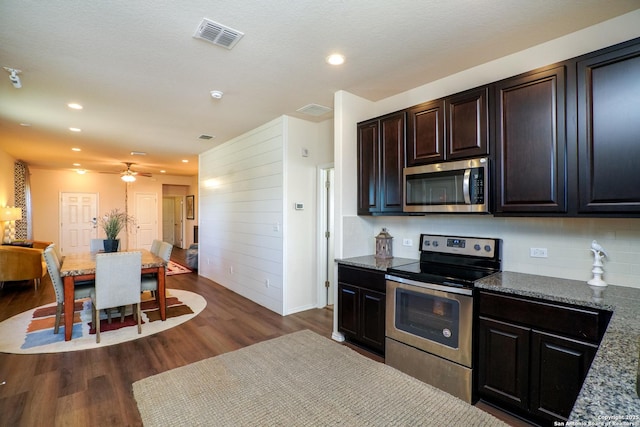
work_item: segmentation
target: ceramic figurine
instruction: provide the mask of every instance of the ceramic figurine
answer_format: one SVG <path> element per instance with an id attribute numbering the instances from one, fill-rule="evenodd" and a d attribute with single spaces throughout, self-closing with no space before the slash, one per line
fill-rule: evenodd
<path id="1" fill-rule="evenodd" d="M 602 301 L 602 293 L 607 285 L 607 283 L 601 278 L 604 272 L 602 259 L 607 257 L 607 254 L 604 248 L 598 244 L 596 240 L 593 240 L 591 244 L 591 250 L 594 255 L 594 260 L 592 272 L 593 274 L 593 278 L 587 282 L 593 291 L 594 293 L 594 300 L 597 302 Z"/>

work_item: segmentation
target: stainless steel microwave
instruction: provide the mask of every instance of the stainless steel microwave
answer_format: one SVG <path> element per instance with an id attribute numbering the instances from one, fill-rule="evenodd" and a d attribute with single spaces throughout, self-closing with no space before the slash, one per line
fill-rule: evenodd
<path id="1" fill-rule="evenodd" d="M 404 180 L 403 189 L 404 195 L 404 212 L 419 213 L 489 213 L 488 193 L 489 173 L 489 163 L 487 157 L 403 168 Z"/>

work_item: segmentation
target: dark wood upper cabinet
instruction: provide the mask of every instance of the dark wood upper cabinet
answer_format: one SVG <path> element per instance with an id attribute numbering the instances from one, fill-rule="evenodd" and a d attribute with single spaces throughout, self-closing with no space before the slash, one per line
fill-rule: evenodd
<path id="1" fill-rule="evenodd" d="M 578 129 L 578 145 L 579 213 L 640 213 L 640 175 L 638 163 L 640 156 L 640 43 L 587 56 L 577 64 Z"/>
<path id="2" fill-rule="evenodd" d="M 488 154 L 488 87 L 482 87 L 467 91 L 438 100 L 427 102 L 408 109 L 407 126 L 407 166 L 413 166 L 449 160 L 484 156 Z"/>
<path id="3" fill-rule="evenodd" d="M 508 79 L 497 83 L 495 87 L 496 95 L 496 130 L 495 134 L 496 146 L 496 213 L 567 213 L 567 199 L 566 114 L 565 97 L 566 67 L 562 65 L 556 67 Z"/>
<path id="4" fill-rule="evenodd" d="M 379 157 L 380 153 L 379 146 L 379 124 L 377 120 L 372 120 L 358 124 L 357 130 L 358 134 L 357 145 L 358 166 L 357 170 L 358 200 L 357 211 L 359 215 L 371 213 L 380 209 L 379 195 L 380 191 L 379 177 L 380 169 Z"/>
<path id="5" fill-rule="evenodd" d="M 444 144 L 444 123 L 445 109 L 444 100 L 437 100 L 421 104 L 417 106 L 410 108 L 407 113 L 407 142 L 406 146 L 407 156 L 406 162 L 408 166 L 413 166 L 441 161 L 445 159 Z"/>
<path id="6" fill-rule="evenodd" d="M 357 128 L 358 138 L 357 142 L 358 160 L 358 204 L 357 211 L 359 215 L 398 213 L 402 213 L 403 199 L 402 189 L 403 169 L 405 162 L 404 148 L 405 144 L 405 131 L 406 113 L 402 111 L 359 123 Z"/>
<path id="7" fill-rule="evenodd" d="M 446 121 L 446 159 L 455 159 L 486 156 L 489 152 L 488 147 L 488 87 L 483 87 L 454 95 L 445 99 Z"/>

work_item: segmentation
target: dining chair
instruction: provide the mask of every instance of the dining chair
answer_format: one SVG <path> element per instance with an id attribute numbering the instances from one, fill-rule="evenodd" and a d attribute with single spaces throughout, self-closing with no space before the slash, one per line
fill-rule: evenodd
<path id="1" fill-rule="evenodd" d="M 90 242 L 90 251 L 93 252 L 98 252 L 104 250 L 104 239 L 91 239 Z"/>
<path id="2" fill-rule="evenodd" d="M 154 239 L 152 242 L 150 250 L 150 252 L 154 254 L 154 255 L 158 255 L 158 254 L 162 241 L 157 239 Z"/>
<path id="3" fill-rule="evenodd" d="M 158 284 L 157 275 L 153 274 L 147 274 L 141 276 L 141 292 L 150 291 L 154 297 L 157 290 Z M 165 261 L 165 264 L 169 262 L 171 254 L 173 247 L 170 243 L 165 242 L 161 242 L 159 250 L 157 255 Z M 167 271 L 165 267 L 165 276 Z"/>
<path id="4" fill-rule="evenodd" d="M 96 254 L 96 277 L 95 288 L 91 295 L 93 306 L 93 323 L 96 329 L 96 342 L 100 343 L 100 310 L 131 305 L 135 305 L 134 316 L 137 320 L 139 335 L 141 331 L 140 289 L 141 285 L 141 252 L 115 252 L 113 253 L 102 253 Z"/>
<path id="5" fill-rule="evenodd" d="M 58 334 L 61 316 L 64 306 L 64 288 L 63 281 L 60 275 L 60 268 L 61 264 L 53 243 L 45 249 L 43 254 L 49 275 L 53 286 L 57 304 L 54 330 L 54 334 Z M 89 298 L 94 288 L 94 281 L 87 281 L 80 283 L 76 283 L 74 290 L 74 300 Z"/>

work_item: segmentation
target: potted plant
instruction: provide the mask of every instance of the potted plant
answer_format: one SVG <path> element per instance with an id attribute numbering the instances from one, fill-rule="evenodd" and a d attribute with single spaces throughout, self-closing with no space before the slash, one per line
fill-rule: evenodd
<path id="1" fill-rule="evenodd" d="M 104 241 L 104 252 L 114 252 L 118 251 L 119 241 L 117 237 L 121 231 L 130 225 L 135 226 L 135 219 L 131 216 L 127 215 L 126 212 L 122 212 L 117 209 L 113 209 L 99 219 L 99 223 L 105 233 L 106 238 Z"/>

